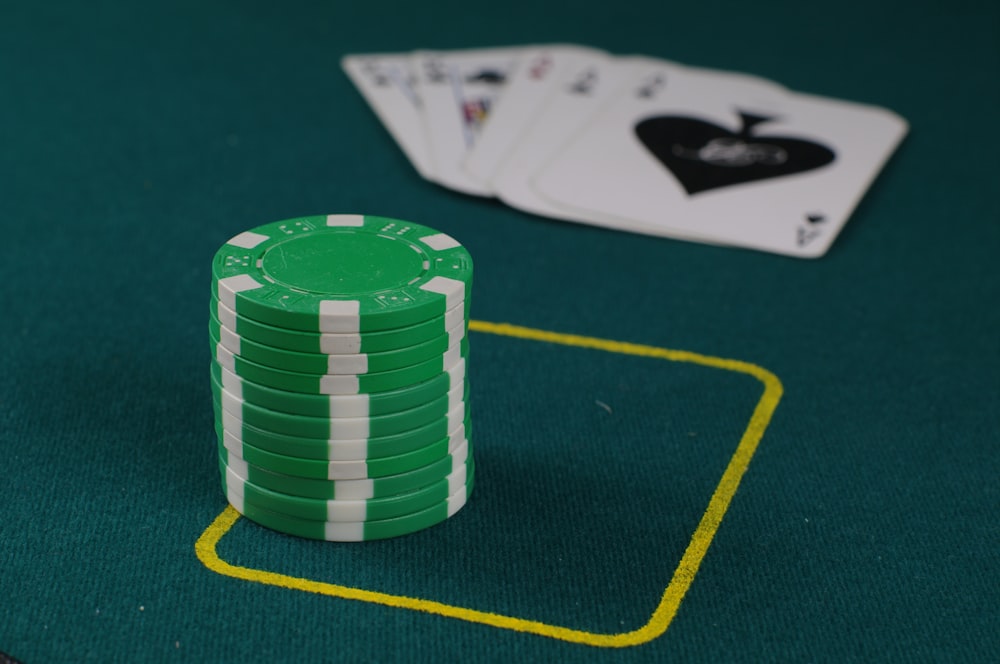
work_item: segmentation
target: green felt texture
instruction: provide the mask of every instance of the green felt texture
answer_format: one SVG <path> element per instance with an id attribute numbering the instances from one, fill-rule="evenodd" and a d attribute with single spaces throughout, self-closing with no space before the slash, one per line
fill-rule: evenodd
<path id="1" fill-rule="evenodd" d="M 0 651 L 25 662 L 476 661 L 752 662 L 763 661 L 989 661 L 1000 651 L 998 572 L 1000 330 L 1000 160 L 1000 4 L 983 0 L 794 2 L 466 3 L 453 2 L 20 2 L 0 9 L 0 368 L 0 452 Z M 467 247 L 476 264 L 473 318 L 731 358 L 762 366 L 782 380 L 784 395 L 669 630 L 643 645 L 608 650 L 412 610 L 247 582 L 215 573 L 197 559 L 193 543 L 227 504 L 219 486 L 206 334 L 212 256 L 227 238 L 265 222 L 325 213 L 364 213 L 411 220 L 449 234 Z M 826 257 L 813 261 L 634 235 L 533 217 L 497 203 L 457 194 L 421 180 L 338 66 L 343 54 L 561 41 L 751 73 L 809 92 L 885 106 L 909 119 L 911 131 Z M 477 477 L 471 501 L 449 522 L 405 538 L 343 546 L 286 537 L 238 520 L 217 551 L 231 564 L 606 634 L 636 629 L 650 618 L 761 396 L 760 382 L 730 370 L 474 332 L 469 334 Z"/>

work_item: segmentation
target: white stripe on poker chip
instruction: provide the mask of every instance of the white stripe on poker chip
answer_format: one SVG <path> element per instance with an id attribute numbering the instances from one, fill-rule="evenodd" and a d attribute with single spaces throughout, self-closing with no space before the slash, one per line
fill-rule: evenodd
<path id="1" fill-rule="evenodd" d="M 325 300 L 320 302 L 319 309 L 319 332 L 324 333 L 360 333 L 360 300 Z"/>
<path id="2" fill-rule="evenodd" d="M 464 440 L 455 451 L 451 453 L 452 469 L 454 469 L 461 465 L 466 463 L 468 458 L 468 441 Z"/>
<path id="3" fill-rule="evenodd" d="M 335 397 L 331 394 L 329 401 L 330 407 L 329 409 L 330 417 L 336 418 L 349 417 L 369 417 L 370 411 L 370 399 L 367 393 L 352 395 L 340 395 Z"/>
<path id="4" fill-rule="evenodd" d="M 463 424 L 466 418 L 466 404 L 462 402 L 450 410 L 447 415 L 448 425 L 448 429 L 452 430 Z"/>
<path id="5" fill-rule="evenodd" d="M 340 462 L 345 461 L 353 461 L 366 458 L 368 451 L 368 444 L 367 440 L 342 440 L 338 441 L 328 441 L 327 450 L 327 459 L 330 461 Z"/>
<path id="6" fill-rule="evenodd" d="M 327 506 L 326 521 L 329 523 L 339 522 L 354 525 L 358 522 L 364 522 L 367 518 L 367 504 L 363 501 L 327 501 Z"/>
<path id="7" fill-rule="evenodd" d="M 335 492 L 334 499 L 341 500 L 345 499 L 362 500 L 372 499 L 374 495 L 374 479 L 355 479 L 353 480 L 346 480 L 336 483 L 334 490 Z"/>
<path id="8" fill-rule="evenodd" d="M 223 410 L 230 412 L 242 420 L 242 408 L 243 400 L 237 398 L 223 389 L 220 396 L 220 402 Z"/>
<path id="9" fill-rule="evenodd" d="M 363 521 L 353 522 L 335 522 L 327 521 L 325 524 L 325 539 L 329 541 L 362 541 L 364 538 L 364 527 L 365 523 Z"/>
<path id="10" fill-rule="evenodd" d="M 230 412 L 222 407 L 222 433 L 229 436 L 242 447 L 243 443 L 243 418 L 236 414 Z"/>
<path id="11" fill-rule="evenodd" d="M 217 285 L 217 299 L 235 311 L 235 306 L 236 293 L 263 287 L 263 285 L 247 274 L 240 274 L 223 278 L 218 280 Z"/>
<path id="12" fill-rule="evenodd" d="M 455 345 L 465 338 L 466 328 L 464 323 L 455 326 L 449 329 L 447 334 L 449 335 L 448 345 L 451 346 Z"/>
<path id="13" fill-rule="evenodd" d="M 465 391 L 464 381 L 454 386 L 448 394 L 448 410 L 449 412 L 456 407 L 460 405 L 464 405 Z"/>
<path id="14" fill-rule="evenodd" d="M 227 500 L 242 514 L 244 513 L 245 503 L 245 480 L 234 472 L 231 467 L 227 467 L 225 474 L 226 490 Z"/>
<path id="15" fill-rule="evenodd" d="M 463 485 L 459 490 L 449 496 L 447 503 L 448 503 L 448 518 L 449 518 L 459 511 L 465 504 L 467 499 L 467 487 Z"/>
<path id="16" fill-rule="evenodd" d="M 450 385 L 454 385 L 465 379 L 465 371 L 466 367 L 465 358 L 461 358 L 446 370 L 449 375 Z"/>
<path id="17" fill-rule="evenodd" d="M 237 318 L 235 313 L 228 307 L 223 304 L 220 300 L 216 300 L 217 304 L 216 311 L 217 316 L 221 324 L 235 330 L 237 327 Z"/>
<path id="18" fill-rule="evenodd" d="M 364 215 L 327 215 L 326 220 L 326 225 L 332 227 L 360 227 L 364 225 Z"/>
<path id="19" fill-rule="evenodd" d="M 235 373 L 235 359 L 233 354 L 220 343 L 216 343 L 216 359 L 219 364 L 230 371 Z"/>
<path id="20" fill-rule="evenodd" d="M 362 339 L 360 334 L 352 333 L 346 334 L 324 334 L 320 335 L 320 352 L 326 354 L 356 354 L 360 353 L 362 346 Z"/>
<path id="21" fill-rule="evenodd" d="M 255 247 L 265 241 L 270 239 L 268 236 L 250 231 L 245 231 L 228 240 L 226 244 L 247 249 Z"/>
<path id="22" fill-rule="evenodd" d="M 462 347 L 460 344 L 451 346 L 442 356 L 442 367 L 445 368 L 453 366 L 454 364 L 463 359 L 461 354 L 462 352 Z"/>
<path id="23" fill-rule="evenodd" d="M 239 475 L 245 477 L 248 475 L 248 467 L 247 462 L 237 455 L 231 454 L 227 454 L 227 460 L 226 465 Z"/>
<path id="24" fill-rule="evenodd" d="M 227 488 L 227 494 L 231 492 L 236 493 L 242 502 L 246 492 L 245 489 L 245 480 L 234 472 L 232 468 L 227 466 L 224 475 Z"/>
<path id="25" fill-rule="evenodd" d="M 435 276 L 426 283 L 419 287 L 424 290 L 441 294 L 446 297 L 446 309 L 450 309 L 459 303 L 464 302 L 465 292 L 465 283 L 461 281 L 441 276 Z"/>
<path id="26" fill-rule="evenodd" d="M 464 381 L 450 386 L 447 395 L 449 405 L 448 406 L 448 410 L 450 410 L 463 402 L 465 390 L 465 386 Z"/>
<path id="27" fill-rule="evenodd" d="M 445 315 L 445 329 L 449 330 L 460 324 L 464 327 L 465 317 L 464 299 L 456 306 L 448 309 Z"/>
<path id="28" fill-rule="evenodd" d="M 342 374 L 340 375 L 326 375 L 320 376 L 320 393 L 328 395 L 339 395 L 358 394 L 360 385 L 358 375 Z"/>
<path id="29" fill-rule="evenodd" d="M 222 426 L 225 433 L 227 433 L 242 444 L 242 439 L 241 435 L 242 429 L 242 422 L 240 418 L 227 411 L 222 408 Z"/>
<path id="30" fill-rule="evenodd" d="M 234 454 L 241 457 L 242 455 L 242 444 L 233 436 L 229 432 L 224 430 L 223 433 L 223 444 L 229 454 Z"/>
<path id="31" fill-rule="evenodd" d="M 449 454 L 453 453 L 461 443 L 466 442 L 466 429 L 463 421 L 456 429 L 449 434 Z"/>
<path id="32" fill-rule="evenodd" d="M 457 490 L 466 485 L 468 474 L 467 470 L 468 468 L 467 464 L 462 464 L 459 468 L 446 478 L 448 482 L 448 492 L 449 496 L 456 492 Z"/>
<path id="33" fill-rule="evenodd" d="M 237 376 L 228 370 L 220 366 L 220 374 L 222 387 L 234 395 L 242 399 L 243 398 L 242 385 L 242 380 Z"/>
<path id="34" fill-rule="evenodd" d="M 437 234 L 428 236 L 418 239 L 422 242 L 434 250 L 445 250 L 461 246 L 460 243 L 444 233 L 439 233 Z"/>
<path id="35" fill-rule="evenodd" d="M 332 461 L 328 463 L 328 480 L 351 480 L 367 478 L 368 472 L 367 461 L 363 460 L 351 460 L 347 461 Z"/>
<path id="36" fill-rule="evenodd" d="M 366 417 L 359 418 L 344 418 L 330 419 L 330 441 L 367 439 L 370 435 L 370 419 Z"/>
<path id="37" fill-rule="evenodd" d="M 220 326 L 220 342 L 228 349 L 237 355 L 241 354 L 241 337 L 228 328 Z"/>
<path id="38" fill-rule="evenodd" d="M 245 509 L 244 497 L 242 493 L 238 492 L 229 482 L 229 473 L 227 472 L 226 478 L 227 482 L 226 487 L 226 496 L 228 501 L 236 510 L 242 514 L 244 513 Z"/>
<path id="39" fill-rule="evenodd" d="M 332 374 L 365 374 L 368 370 L 368 354 L 363 354 L 343 355 L 333 354 L 328 356 L 328 364 L 327 373 Z"/>

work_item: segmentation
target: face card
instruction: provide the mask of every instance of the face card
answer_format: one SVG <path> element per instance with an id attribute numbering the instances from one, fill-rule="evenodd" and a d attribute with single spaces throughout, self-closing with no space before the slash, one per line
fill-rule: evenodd
<path id="1" fill-rule="evenodd" d="M 599 50 L 573 45 L 544 45 L 526 48 L 509 77 L 502 96 L 491 111 L 488 120 L 475 144 L 466 157 L 464 163 L 465 170 L 476 179 L 483 182 L 489 182 L 503 158 L 511 151 L 522 131 L 534 121 L 539 110 L 550 95 L 554 83 L 583 63 L 599 57 L 608 58 L 607 54 Z"/>
<path id="2" fill-rule="evenodd" d="M 611 100 L 618 87 L 628 82 L 627 74 L 637 65 L 634 59 L 618 58 L 598 52 L 582 54 L 575 58 L 565 75 L 554 82 L 551 89 L 528 126 L 524 128 L 509 152 L 504 156 L 490 180 L 490 184 L 498 197 L 510 206 L 546 217 L 569 220 L 579 220 L 579 211 L 563 208 L 538 195 L 530 183 L 530 177 L 573 136 L 577 133 L 604 104 Z"/>
<path id="3" fill-rule="evenodd" d="M 371 54 L 367 55 L 346 55 L 341 61 L 342 68 L 398 144 L 419 174 L 429 180 L 435 180 L 422 118 L 422 102 L 417 86 L 417 78 L 412 68 L 410 54 Z"/>
<path id="4" fill-rule="evenodd" d="M 519 47 L 441 52 L 422 51 L 415 55 L 419 83 L 425 111 L 423 115 L 433 168 L 439 183 L 468 194 L 487 196 L 492 193 L 486 183 L 475 178 L 462 168 L 465 157 L 475 144 L 488 117 L 501 95 L 523 49 Z"/>
<path id="5" fill-rule="evenodd" d="M 620 217 L 643 232 L 676 237 L 693 237 L 800 257 L 818 257 L 826 251 L 873 179 L 907 131 L 906 121 L 885 109 L 818 97 L 793 94 L 750 77 L 728 76 L 724 83 L 702 70 L 651 66 L 632 89 L 604 108 L 569 146 L 544 166 L 532 181 L 538 193 L 559 205 L 601 218 Z"/>

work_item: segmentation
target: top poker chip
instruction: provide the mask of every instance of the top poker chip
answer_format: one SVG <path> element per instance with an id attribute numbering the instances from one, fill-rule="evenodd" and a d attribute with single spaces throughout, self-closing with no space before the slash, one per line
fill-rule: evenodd
<path id="1" fill-rule="evenodd" d="M 375 216 L 331 215 L 303 217 L 270 223 L 235 236 L 219 249 L 213 260 L 213 287 L 219 300 L 242 316 L 280 327 L 316 333 L 360 333 L 398 328 L 441 316 L 455 305 L 466 302 L 472 285 L 473 261 L 465 248 L 450 236 L 414 223 Z"/>

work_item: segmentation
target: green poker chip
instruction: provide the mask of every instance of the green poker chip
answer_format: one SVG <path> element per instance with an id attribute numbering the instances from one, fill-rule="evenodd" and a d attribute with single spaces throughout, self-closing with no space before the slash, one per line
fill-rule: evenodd
<path id="1" fill-rule="evenodd" d="M 455 450 L 444 457 L 423 467 L 403 473 L 373 478 L 340 480 L 310 479 L 282 474 L 252 464 L 230 451 L 220 442 L 218 446 L 220 458 L 225 465 L 231 467 L 241 476 L 256 485 L 276 492 L 303 497 L 325 500 L 365 500 L 373 498 L 383 498 L 423 488 L 449 475 L 466 462 L 472 452 L 472 444 L 466 438 Z"/>
<path id="2" fill-rule="evenodd" d="M 220 440 L 228 451 L 254 465 L 277 473 L 310 479 L 328 479 L 332 480 L 361 479 L 387 476 L 408 472 L 435 462 L 456 449 L 465 439 L 465 434 L 452 436 L 403 454 L 389 457 L 357 460 L 332 461 L 300 458 L 276 453 L 241 442 L 229 432 L 221 431 Z"/>
<path id="3" fill-rule="evenodd" d="M 293 517 L 259 507 L 255 504 L 246 502 L 234 491 L 227 495 L 230 504 L 241 514 L 251 521 L 277 532 L 309 539 L 342 542 L 357 542 L 392 538 L 421 531 L 443 522 L 456 514 L 466 503 L 473 488 L 473 481 L 471 477 L 468 482 L 445 500 L 420 511 L 392 518 L 370 521 L 320 521 Z"/>
<path id="4" fill-rule="evenodd" d="M 316 417 L 284 413 L 248 403 L 213 382 L 214 404 L 257 428 L 308 438 L 319 438 L 333 441 L 378 438 L 417 429 L 448 414 L 454 408 L 467 402 L 467 385 L 458 385 L 449 393 L 408 410 L 378 416 L 349 418 Z"/>
<path id="5" fill-rule="evenodd" d="M 388 436 L 347 441 L 334 441 L 290 435 L 285 433 L 267 431 L 245 423 L 237 416 L 215 405 L 215 423 L 217 433 L 227 431 L 238 441 L 248 443 L 256 447 L 283 455 L 332 461 L 351 460 L 362 460 L 395 456 L 406 453 L 459 433 L 463 435 L 470 430 L 468 403 L 458 406 L 446 416 L 435 420 L 419 428 Z"/>
<path id="6" fill-rule="evenodd" d="M 216 298 L 238 314 L 257 321 L 282 328 L 321 333 L 356 333 L 406 327 L 443 315 L 454 306 L 469 299 L 474 265 L 466 249 L 450 236 L 415 223 L 375 216 L 330 215 L 302 217 L 266 224 L 237 235 L 220 248 L 213 260 L 213 286 Z"/>
<path id="7" fill-rule="evenodd" d="M 241 440 L 245 440 L 248 428 L 265 436 L 273 436 L 280 440 L 291 438 L 301 441 L 310 441 L 327 447 L 329 459 L 343 458 L 350 454 L 348 450 L 375 452 L 374 456 L 391 456 L 429 444 L 446 436 L 461 422 L 468 418 L 468 403 L 460 400 L 447 414 L 434 416 L 431 420 L 417 427 L 376 436 L 361 436 L 355 428 L 356 422 L 349 422 L 349 428 L 337 431 L 338 438 L 325 438 L 295 435 L 280 431 L 274 431 L 243 421 L 243 415 L 213 399 L 216 418 L 222 423 L 224 429 L 231 432 Z M 267 449 L 267 445 L 255 445 Z M 277 450 L 280 455 L 285 450 Z"/>
<path id="8" fill-rule="evenodd" d="M 211 355 L 210 381 L 222 488 L 232 507 L 252 521 L 286 534 L 331 541 L 360 541 L 398 536 L 424 529 L 448 518 L 464 506 L 474 481 L 467 339 L 473 263 L 467 251 L 452 237 L 416 223 L 374 216 L 329 215 L 296 218 L 263 225 L 232 237 L 214 256 L 208 326 Z"/>
<path id="9" fill-rule="evenodd" d="M 264 509 L 299 518 L 320 521 L 371 521 L 397 517 L 423 510 L 446 499 L 474 476 L 474 464 L 471 460 L 446 477 L 423 488 L 386 497 L 363 500 L 321 500 L 300 497 L 273 491 L 256 485 L 240 475 L 232 468 L 224 465 L 220 466 L 223 488 L 228 496 L 236 496 L 245 503 L 250 503 Z"/>
<path id="10" fill-rule="evenodd" d="M 339 418 L 378 416 L 407 410 L 426 403 L 446 394 L 465 381 L 465 364 L 463 360 L 446 372 L 442 372 L 423 382 L 390 391 L 369 394 L 335 395 L 309 394 L 280 390 L 242 379 L 213 361 L 211 365 L 211 380 L 245 401 L 271 410 L 309 416 Z"/>
<path id="11" fill-rule="evenodd" d="M 312 394 L 340 395 L 378 392 L 395 390 L 427 380 L 454 367 L 459 360 L 468 356 L 468 339 L 464 338 L 459 344 L 451 347 L 441 355 L 420 363 L 388 371 L 358 375 L 352 374 L 310 374 L 279 369 L 254 362 L 234 353 L 220 343 L 211 341 L 211 348 L 217 362 L 234 374 L 252 382 L 282 390 Z"/>
<path id="12" fill-rule="evenodd" d="M 441 355 L 465 337 L 465 326 L 461 324 L 443 334 L 424 342 L 404 348 L 376 353 L 338 354 L 305 353 L 277 348 L 242 338 L 229 328 L 224 326 L 214 317 L 209 317 L 209 340 L 248 360 L 271 367 L 296 372 L 326 375 L 352 374 L 356 375 L 389 371 L 421 363 Z"/>
<path id="13" fill-rule="evenodd" d="M 358 333 L 317 333 L 286 329 L 266 324 L 241 316 L 221 302 L 213 295 L 210 300 L 210 316 L 245 339 L 276 348 L 307 353 L 332 354 L 346 354 L 375 353 L 402 349 L 425 342 L 442 335 L 460 325 L 467 326 L 467 301 L 459 303 L 440 316 L 409 326 L 374 332 Z"/>

